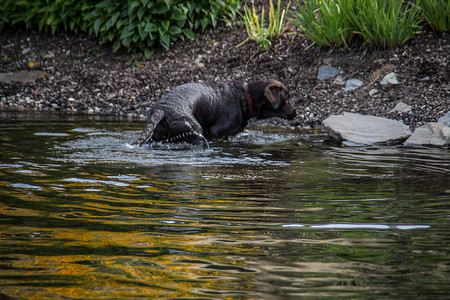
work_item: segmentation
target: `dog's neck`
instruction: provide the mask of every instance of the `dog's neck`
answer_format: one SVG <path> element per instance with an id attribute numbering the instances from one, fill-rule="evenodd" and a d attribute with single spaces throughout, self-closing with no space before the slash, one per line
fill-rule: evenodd
<path id="1" fill-rule="evenodd" d="M 244 83 L 244 86 L 246 93 L 248 105 L 250 119 L 254 117 L 253 106 L 252 100 L 249 91 L 248 84 L 246 83 Z"/>

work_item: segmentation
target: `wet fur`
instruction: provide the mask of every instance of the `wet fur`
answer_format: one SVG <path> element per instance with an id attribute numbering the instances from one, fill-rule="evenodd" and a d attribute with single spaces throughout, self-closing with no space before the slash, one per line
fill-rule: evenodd
<path id="1" fill-rule="evenodd" d="M 189 143 L 206 145 L 209 139 L 225 138 L 239 133 L 246 127 L 251 116 L 249 107 L 248 96 L 250 96 L 255 118 L 260 119 L 275 117 L 290 119 L 294 118 L 296 114 L 295 110 L 288 100 L 289 95 L 287 89 L 280 82 L 272 80 L 250 82 L 246 84 L 238 81 L 231 82 L 190 83 L 179 86 L 160 99 L 151 110 L 147 123 L 140 137 L 132 145 L 141 145 L 149 141 L 158 141 L 169 142 L 184 141 Z"/>

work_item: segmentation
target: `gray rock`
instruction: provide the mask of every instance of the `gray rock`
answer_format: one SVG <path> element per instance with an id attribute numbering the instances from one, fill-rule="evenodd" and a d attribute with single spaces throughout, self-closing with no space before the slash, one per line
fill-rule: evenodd
<path id="1" fill-rule="evenodd" d="M 340 71 L 337 69 L 333 67 L 329 66 L 321 66 L 319 69 L 318 75 L 317 78 L 321 80 L 324 80 L 329 79 L 337 75 Z"/>
<path id="2" fill-rule="evenodd" d="M 340 86 L 344 86 L 346 83 L 345 78 L 344 80 L 343 76 L 340 75 L 336 77 L 332 84 L 333 85 Z"/>
<path id="3" fill-rule="evenodd" d="M 407 113 L 411 111 L 413 107 L 401 101 L 399 102 L 398 102 L 396 106 L 389 112 L 392 113 L 396 112 L 400 113 Z"/>
<path id="4" fill-rule="evenodd" d="M 407 145 L 433 146 L 443 147 L 444 146 L 450 146 L 450 128 L 444 124 L 438 123 L 430 122 L 416 129 L 414 133 L 406 140 L 404 144 Z"/>
<path id="5" fill-rule="evenodd" d="M 11 73 L 0 73 L 0 82 L 5 83 L 10 83 L 14 82 L 23 83 L 30 83 L 42 77 L 45 73 L 37 70 L 31 71 L 22 70 L 17 72 Z"/>
<path id="6" fill-rule="evenodd" d="M 369 92 L 369 96 L 374 97 L 379 97 L 380 95 L 380 93 L 378 89 L 371 89 Z"/>
<path id="7" fill-rule="evenodd" d="M 450 111 L 448 112 L 442 117 L 438 119 L 438 123 L 444 124 L 445 125 L 449 127 L 450 127 Z"/>
<path id="8" fill-rule="evenodd" d="M 362 86 L 363 84 L 364 83 L 360 80 L 356 79 L 349 79 L 348 81 L 347 79 L 346 85 L 344 89 L 345 92 L 348 92 L 353 91 Z"/>
<path id="9" fill-rule="evenodd" d="M 333 115 L 324 120 L 323 124 L 330 137 L 338 141 L 348 141 L 353 143 L 362 144 L 394 143 L 406 140 L 411 134 L 410 128 L 398 121 L 388 119 L 380 117 L 344 112 L 344 115 Z"/>
<path id="10" fill-rule="evenodd" d="M 399 82 L 395 73 L 393 72 L 391 72 L 384 76 L 382 80 L 380 81 L 380 85 L 385 88 L 388 88 L 394 85 L 398 85 L 399 83 Z"/>

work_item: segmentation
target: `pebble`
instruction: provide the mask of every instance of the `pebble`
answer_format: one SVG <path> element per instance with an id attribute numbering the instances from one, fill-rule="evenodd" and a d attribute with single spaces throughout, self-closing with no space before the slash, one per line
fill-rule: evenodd
<path id="1" fill-rule="evenodd" d="M 376 98 L 376 97 L 380 97 L 380 93 L 378 89 L 371 89 L 369 92 L 369 96 Z"/>
<path id="2" fill-rule="evenodd" d="M 24 48 L 21 53 L 23 54 L 21 55 L 25 55 L 31 52 L 31 49 L 29 48 Z"/>
<path id="3" fill-rule="evenodd" d="M 340 71 L 337 69 L 333 67 L 329 66 L 321 66 L 319 69 L 318 76 L 316 77 L 320 80 L 324 80 L 332 78 L 336 76 Z"/>
<path id="4" fill-rule="evenodd" d="M 349 79 L 348 81 L 347 79 L 346 85 L 344 89 L 345 92 L 353 91 L 357 89 L 363 85 L 363 82 L 361 80 L 357 79 Z"/>
<path id="5" fill-rule="evenodd" d="M 344 86 L 346 83 L 345 78 L 344 80 L 343 76 L 340 75 L 336 77 L 332 84 L 332 85 L 339 86 Z"/>
<path id="6" fill-rule="evenodd" d="M 392 113 L 396 112 L 400 113 L 407 113 L 411 111 L 413 107 L 401 101 L 399 102 L 398 102 L 396 106 L 389 112 Z"/>
<path id="7" fill-rule="evenodd" d="M 382 80 L 380 81 L 380 85 L 385 88 L 388 88 L 394 85 L 398 85 L 399 83 L 399 82 L 395 73 L 393 72 L 391 72 L 384 76 Z"/>

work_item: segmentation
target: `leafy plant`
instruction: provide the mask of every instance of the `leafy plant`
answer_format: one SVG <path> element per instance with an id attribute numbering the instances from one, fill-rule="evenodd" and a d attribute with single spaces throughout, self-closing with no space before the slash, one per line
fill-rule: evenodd
<path id="1" fill-rule="evenodd" d="M 432 29 L 435 31 L 450 31 L 450 0 L 420 0 L 416 3 L 422 10 L 423 15 Z"/>
<path id="2" fill-rule="evenodd" d="M 158 43 L 167 49 L 173 41 L 186 38 L 194 39 L 194 31 L 203 30 L 208 26 L 216 26 L 219 18 L 234 19 L 240 4 L 239 0 L 215 0 L 211 1 L 201 0 L 190 1 L 172 0 L 129 0 L 125 1 L 109 0 L 96 1 L 90 0 L 82 0 L 78 1 L 66 0 L 3 0 L 0 4 L 0 30 L 7 24 L 14 25 L 21 22 L 28 28 L 36 27 L 40 30 L 55 32 L 62 29 L 66 30 L 87 32 L 98 36 L 101 43 L 111 43 L 114 51 L 122 47 L 126 48 L 131 52 L 144 52 L 146 56 L 152 55 L 154 45 Z"/>
<path id="3" fill-rule="evenodd" d="M 254 41 L 260 45 L 267 52 L 271 46 L 273 41 L 279 38 L 287 29 L 287 25 L 285 16 L 289 9 L 290 2 L 284 10 L 280 11 L 280 0 L 278 0 L 276 12 L 272 0 L 270 1 L 268 20 L 269 23 L 267 28 L 265 24 L 265 11 L 263 6 L 261 16 L 258 16 L 255 10 L 253 1 L 251 10 L 246 4 L 244 8 L 244 15 L 241 15 L 245 25 L 248 37 L 242 44 L 250 40 Z"/>
<path id="4" fill-rule="evenodd" d="M 296 4 L 299 9 L 299 12 L 294 12 L 295 16 L 292 20 L 295 25 L 301 30 L 306 37 L 313 41 L 312 45 L 316 44 L 320 46 L 339 46 L 344 45 L 348 48 L 347 43 L 354 34 L 350 25 L 350 21 L 344 11 L 351 9 L 353 1 L 349 0 L 305 0 L 303 8 L 299 0 L 296 0 Z"/>

